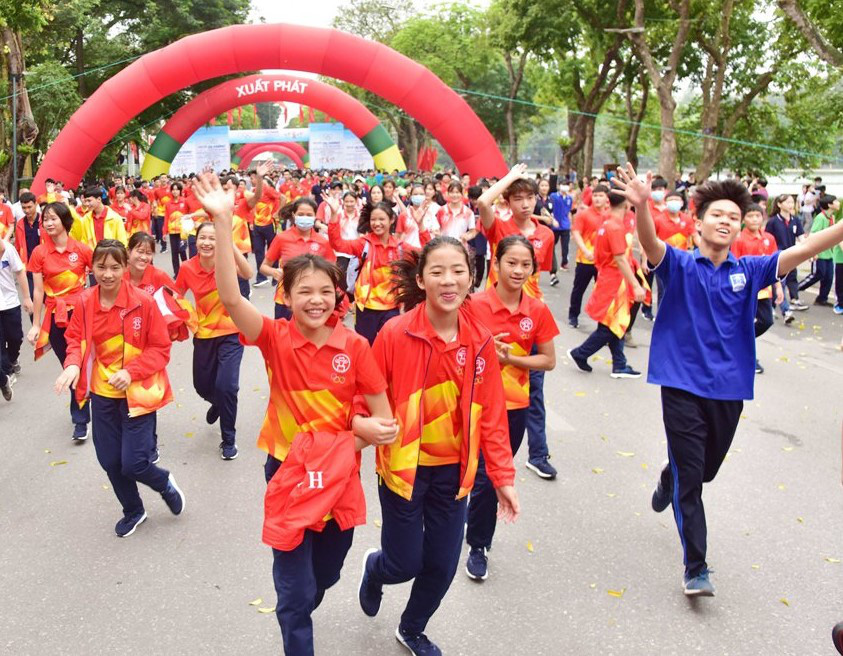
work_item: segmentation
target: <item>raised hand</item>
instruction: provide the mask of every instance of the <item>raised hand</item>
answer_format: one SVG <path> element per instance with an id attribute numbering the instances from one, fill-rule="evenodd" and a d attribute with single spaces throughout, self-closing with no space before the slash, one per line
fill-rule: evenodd
<path id="1" fill-rule="evenodd" d="M 339 214 L 340 210 L 340 201 L 336 198 L 330 196 L 324 197 L 325 201 L 328 207 L 331 211 L 331 221 L 336 220 Z"/>
<path id="2" fill-rule="evenodd" d="M 268 173 L 272 171 L 273 165 L 271 161 L 267 160 L 262 162 L 257 165 L 256 170 L 256 174 L 261 178 L 265 177 Z"/>
<path id="3" fill-rule="evenodd" d="M 198 176 L 194 185 L 194 193 L 196 197 L 202 204 L 205 210 L 216 219 L 220 217 L 230 216 L 233 212 L 234 208 L 234 196 L 223 189 L 217 175 L 211 172 L 204 172 Z"/>
<path id="4" fill-rule="evenodd" d="M 652 172 L 648 170 L 644 182 L 639 179 L 631 163 L 627 163 L 626 167 L 617 167 L 617 174 L 612 180 L 612 190 L 624 195 L 631 204 L 636 205 L 645 204 L 651 197 Z"/>
<path id="5" fill-rule="evenodd" d="M 506 177 L 510 180 L 521 179 L 527 179 L 527 165 L 524 163 L 518 163 L 511 168 Z"/>

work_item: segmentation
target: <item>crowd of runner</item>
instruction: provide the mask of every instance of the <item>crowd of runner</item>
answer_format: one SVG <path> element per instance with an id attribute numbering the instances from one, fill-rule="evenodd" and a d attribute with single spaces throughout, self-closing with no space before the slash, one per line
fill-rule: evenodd
<path id="1" fill-rule="evenodd" d="M 505 177 L 471 180 L 468 175 L 287 170 L 266 162 L 247 172 L 228 171 L 146 181 L 127 177 L 68 191 L 51 179 L 40 197 L 24 189 L 12 205 L 0 194 L 0 394 L 12 402 L 24 337 L 33 345 L 36 360 L 52 349 L 62 367 L 54 388 L 70 395 L 71 438 L 83 442 L 92 434 L 95 451 L 123 511 L 114 532 L 128 538 L 147 517 L 137 483 L 158 491 L 172 514 L 182 514 L 186 498 L 171 472 L 159 464 L 155 413 L 174 399 L 166 374 L 172 344 L 192 336 L 194 389 L 207 403 L 206 423 L 220 425 L 220 458 L 236 459 L 240 367 L 244 346 L 257 346 L 264 358 L 271 392 L 256 446 L 266 453 L 264 542 L 273 548 L 277 614 L 287 654 L 314 653 L 311 614 L 338 579 L 356 527 L 366 522 L 359 451 L 374 447 L 382 518 L 381 545 L 365 553 L 358 600 L 365 615 L 377 615 L 385 585 L 414 581 L 395 638 L 413 654 L 441 654 L 424 632 L 454 578 L 466 542 L 465 574 L 475 581 L 486 580 L 496 521 L 515 521 L 520 514 L 513 459 L 527 433 L 527 467 L 542 480 L 554 480 L 545 428 L 544 373 L 556 367 L 557 319 L 543 300 L 541 273 L 556 287 L 575 249 L 567 324 L 577 328 L 583 310 L 597 325 L 587 339 L 567 352 L 571 367 L 591 374 L 590 359 L 605 345 L 611 350 L 611 378 L 634 379 L 642 375 L 625 357 L 637 316 L 654 322 L 647 380 L 660 385 L 668 455 L 651 500 L 654 512 L 672 506 L 683 551 L 685 595 L 712 596 L 701 486 L 714 478 L 731 444 L 745 400 L 753 398 L 754 377 L 764 369 L 755 356 L 755 339 L 774 325 L 777 309 L 785 326 L 808 308 L 799 293 L 819 283 L 813 311 L 843 314 L 843 223 L 834 222 L 839 203 L 817 179 L 798 196 L 768 197 L 764 179 L 677 183 L 624 168 L 577 184 L 553 172 L 531 176 L 518 164 Z M 262 315 L 249 301 L 252 287 L 275 286 L 273 319 Z M 170 252 L 172 275 L 153 265 L 155 251 Z M 811 273 L 799 280 L 796 266 L 811 260 Z"/>

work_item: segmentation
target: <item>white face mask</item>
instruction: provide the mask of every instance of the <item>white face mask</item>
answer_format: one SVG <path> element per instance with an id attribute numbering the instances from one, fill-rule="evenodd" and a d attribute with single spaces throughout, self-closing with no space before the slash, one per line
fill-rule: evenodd
<path id="1" fill-rule="evenodd" d="M 296 215 L 294 218 L 294 222 L 297 228 L 304 230 L 308 230 L 313 228 L 315 221 L 315 217 L 306 215 Z"/>
<path id="2" fill-rule="evenodd" d="M 567 185 L 563 185 L 559 187 L 559 188 L 562 193 L 566 193 L 569 191 L 570 187 Z"/>
<path id="3" fill-rule="evenodd" d="M 659 203 L 663 201 L 665 197 L 665 191 L 660 189 L 658 190 L 654 190 L 651 192 L 651 196 L 654 202 Z"/>
<path id="4" fill-rule="evenodd" d="M 683 201 L 679 199 L 674 199 L 672 198 L 666 202 L 667 209 L 672 213 L 677 213 L 681 210 L 683 205 Z"/>
<path id="5" fill-rule="evenodd" d="M 420 206 L 424 201 L 425 200 L 425 196 L 423 195 L 415 194 L 410 197 L 412 204 L 416 206 Z"/>

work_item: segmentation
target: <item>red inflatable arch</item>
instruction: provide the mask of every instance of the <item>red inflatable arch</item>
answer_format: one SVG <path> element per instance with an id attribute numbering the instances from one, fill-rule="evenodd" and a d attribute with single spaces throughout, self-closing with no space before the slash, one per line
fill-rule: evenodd
<path id="1" fill-rule="evenodd" d="M 270 147 L 276 145 L 284 146 L 296 154 L 304 165 L 298 168 L 309 168 L 309 153 L 301 144 L 294 142 L 268 142 L 264 143 L 255 143 L 243 145 L 237 152 L 232 159 L 232 169 L 245 169 L 255 156 L 260 153 L 272 150 Z"/>
<path id="2" fill-rule="evenodd" d="M 368 90 L 397 105 L 423 125 L 451 157 L 459 171 L 472 177 L 505 175 L 507 167 L 494 139 L 467 103 L 428 69 L 384 45 L 333 29 L 281 24 L 253 24 L 229 26 L 186 37 L 168 46 L 143 56 L 104 83 L 72 116 L 47 153 L 32 185 L 34 193 L 43 193 L 47 177 L 62 181 L 71 188 L 76 186 L 102 149 L 128 121 L 164 97 L 199 82 L 220 76 L 265 69 L 281 69 L 307 71 L 340 79 Z"/>
<path id="3" fill-rule="evenodd" d="M 261 102 L 291 101 L 317 109 L 340 121 L 364 143 L 372 156 L 376 168 L 389 171 L 406 169 L 405 163 L 392 139 L 372 112 L 358 100 L 338 88 L 312 79 L 285 74 L 247 76 L 227 81 L 203 92 L 179 109 L 167 122 L 159 132 L 146 155 L 141 171 L 141 177 L 148 180 L 158 175 L 168 173 L 172 162 L 184 143 L 196 130 L 216 116 L 239 106 Z"/>
<path id="4" fill-rule="evenodd" d="M 265 144 L 261 144 L 257 147 L 250 150 L 243 159 L 241 163 L 241 168 L 246 168 L 257 155 L 267 152 L 272 152 L 282 154 L 290 158 L 299 170 L 305 168 L 301 156 L 288 147 L 279 143 L 269 143 Z"/>

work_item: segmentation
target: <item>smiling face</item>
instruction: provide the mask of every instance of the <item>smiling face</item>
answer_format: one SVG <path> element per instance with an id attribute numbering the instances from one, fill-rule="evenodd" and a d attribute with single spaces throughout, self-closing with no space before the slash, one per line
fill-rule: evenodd
<path id="1" fill-rule="evenodd" d="M 207 225 L 200 230 L 196 236 L 196 244 L 198 253 L 203 259 L 213 258 L 215 253 L 215 231 L 213 225 Z"/>
<path id="2" fill-rule="evenodd" d="M 84 196 L 83 201 L 84 205 L 95 214 L 99 215 L 102 211 L 104 206 L 103 205 L 102 198 L 98 196 Z"/>
<path id="3" fill-rule="evenodd" d="M 93 273 L 97 283 L 103 290 L 109 292 L 119 288 L 126 270 L 125 266 L 111 255 L 107 255 L 96 260 L 93 264 Z"/>
<path id="4" fill-rule="evenodd" d="M 449 203 L 455 206 L 462 203 L 463 198 L 462 194 L 458 188 L 454 187 L 448 191 L 448 197 Z"/>
<path id="5" fill-rule="evenodd" d="M 528 248 L 520 243 L 508 248 L 503 255 L 495 259 L 494 266 L 498 276 L 498 284 L 502 286 L 508 291 L 512 292 L 520 290 L 534 271 L 534 265 L 533 258 Z"/>
<path id="6" fill-rule="evenodd" d="M 153 251 L 149 244 L 142 242 L 129 252 L 128 259 L 129 268 L 133 271 L 142 275 L 153 259 Z"/>
<path id="7" fill-rule="evenodd" d="M 58 216 L 53 209 L 47 209 L 42 216 L 42 227 L 47 234 L 55 241 L 56 238 L 66 232 L 65 229 Z"/>
<path id="8" fill-rule="evenodd" d="M 471 276 L 467 253 L 461 245 L 445 244 L 433 250 L 429 251 L 421 275 L 417 275 L 417 285 L 425 291 L 426 301 L 431 310 L 444 314 L 457 311 L 464 301 L 468 293 L 471 283 Z"/>
<path id="9" fill-rule="evenodd" d="M 740 231 L 742 218 L 739 206 L 731 200 L 721 199 L 712 202 L 706 209 L 702 219 L 696 219 L 696 226 L 704 245 L 718 250 L 729 247 Z"/>
<path id="10" fill-rule="evenodd" d="M 291 310 L 294 319 L 300 330 L 313 331 L 324 326 L 334 309 L 336 302 L 336 287 L 328 274 L 324 271 L 314 268 L 304 270 L 293 283 L 289 293 L 285 292 L 285 299 Z"/>
<path id="11" fill-rule="evenodd" d="M 343 205 L 344 213 L 348 216 L 355 214 L 357 207 L 357 200 L 352 196 L 346 196 L 343 200 Z"/>
<path id="12" fill-rule="evenodd" d="M 392 216 L 383 210 L 379 209 L 375 209 L 371 211 L 370 220 L 370 226 L 373 234 L 379 237 L 381 237 L 389 233 L 390 225 L 392 220 Z"/>

